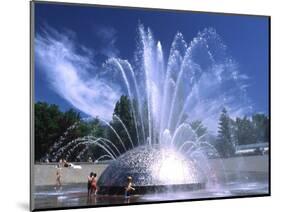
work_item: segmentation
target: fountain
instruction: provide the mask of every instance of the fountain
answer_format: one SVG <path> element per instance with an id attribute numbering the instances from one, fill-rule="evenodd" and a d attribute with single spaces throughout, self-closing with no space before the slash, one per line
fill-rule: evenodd
<path id="1" fill-rule="evenodd" d="M 223 162 L 220 160 L 220 168 L 209 163 L 209 154 L 218 156 L 217 150 L 208 139 L 209 135 L 217 131 L 217 121 L 222 108 L 226 107 L 230 113 L 234 115 L 245 114 L 251 110 L 250 103 L 247 99 L 245 89 L 242 85 L 245 78 L 238 71 L 237 65 L 233 59 L 227 56 L 226 47 L 215 30 L 211 28 L 205 29 L 196 36 L 188 45 L 180 32 L 176 33 L 167 60 L 163 52 L 161 42 L 154 40 L 152 31 L 139 24 L 138 31 L 139 40 L 135 56 L 135 60 L 132 64 L 127 60 L 116 58 L 109 58 L 103 65 L 103 70 L 96 78 L 101 79 L 107 79 L 113 76 L 119 76 L 111 80 L 114 85 L 119 85 L 130 100 L 130 106 L 136 133 L 136 141 L 133 140 L 126 126 L 120 118 L 115 115 L 116 119 L 120 122 L 128 137 L 130 146 L 126 146 L 113 126 L 105 120 L 99 119 L 113 131 L 119 143 L 119 148 L 111 141 L 105 138 L 97 138 L 90 136 L 76 139 L 64 146 L 60 146 L 61 142 L 57 142 L 54 147 L 57 159 L 66 148 L 70 155 L 80 145 L 86 145 L 78 157 L 91 145 L 99 146 L 107 153 L 98 159 L 106 158 L 113 159 L 98 181 L 101 194 L 115 194 L 124 192 L 125 181 L 128 176 L 132 176 L 137 189 L 136 193 L 162 192 L 168 189 L 179 190 L 188 190 L 201 189 L 212 183 L 218 183 L 218 176 L 223 176 L 224 169 Z M 191 123 L 197 120 L 201 120 L 203 125 L 208 126 L 208 132 L 199 133 L 200 125 L 195 128 Z"/>
<path id="2" fill-rule="evenodd" d="M 219 155 L 214 146 L 206 140 L 207 133 L 199 134 L 196 129 L 192 128 L 190 122 L 191 118 L 203 120 L 204 124 L 215 130 L 217 126 L 212 126 L 212 120 L 217 120 L 222 107 L 228 106 L 231 113 L 235 113 L 238 107 L 245 111 L 249 110 L 248 103 L 245 98 L 241 105 L 236 105 L 233 97 L 245 95 L 245 91 L 239 86 L 240 81 L 235 62 L 230 58 L 226 57 L 226 47 L 214 29 L 206 29 L 198 34 L 188 46 L 184 40 L 182 33 L 177 33 L 171 46 L 167 64 L 165 62 L 160 41 L 155 42 L 151 30 L 139 25 L 139 39 L 136 64 L 141 65 L 133 67 L 128 61 L 115 58 L 110 59 L 106 62 L 104 67 L 110 67 L 108 73 L 115 71 L 120 72 L 130 99 L 136 99 L 137 107 L 131 106 L 134 119 L 139 147 L 125 153 L 112 162 L 99 179 L 98 183 L 101 194 L 114 194 L 123 192 L 127 176 L 132 176 L 137 193 L 162 192 L 167 189 L 180 190 L 186 190 L 201 189 L 211 182 L 218 182 L 218 172 L 225 172 L 222 160 L 221 167 L 213 167 L 208 161 L 208 152 Z M 225 88 L 227 83 L 232 84 L 233 88 Z M 147 111 L 141 110 L 145 103 Z M 140 93 L 146 93 L 141 98 Z M 146 116 L 147 123 L 143 122 Z M 146 124 L 148 131 L 144 130 Z M 191 116 L 188 121 L 187 115 Z M 142 78 L 142 81 L 135 79 Z M 220 92 L 223 87 L 224 92 Z M 224 177 L 223 181 L 228 180 Z"/>
<path id="3" fill-rule="evenodd" d="M 127 152 L 112 162 L 99 179 L 98 183 L 99 187 L 99 194 L 123 194 L 127 177 L 130 176 L 133 178 L 134 185 L 137 194 L 143 194 L 159 192 L 164 192 L 170 189 L 174 191 L 178 190 L 183 191 L 187 190 L 204 188 L 206 180 L 204 175 L 196 166 L 193 160 L 187 158 L 180 154 L 176 151 L 166 147 L 162 147 L 158 145 L 148 145 L 144 146 L 141 146 Z"/>

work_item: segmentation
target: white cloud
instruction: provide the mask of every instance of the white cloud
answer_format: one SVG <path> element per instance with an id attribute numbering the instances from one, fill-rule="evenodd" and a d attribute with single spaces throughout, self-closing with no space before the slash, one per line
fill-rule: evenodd
<path id="1" fill-rule="evenodd" d="M 96 28 L 95 31 L 95 32 L 102 44 L 102 48 L 100 49 L 100 53 L 110 58 L 111 57 L 116 57 L 119 55 L 119 51 L 116 47 L 117 35 L 116 37 L 117 32 L 116 31 L 113 27 L 104 26 L 100 27 L 102 26 Z"/>
<path id="2" fill-rule="evenodd" d="M 41 34 L 37 34 L 35 40 L 35 62 L 41 65 L 51 87 L 58 94 L 78 109 L 91 116 L 98 116 L 105 119 L 111 119 L 113 108 L 120 95 L 117 88 L 112 86 L 108 86 L 106 81 L 97 78 L 89 73 L 97 69 L 93 64 L 91 60 L 93 55 L 92 51 L 83 46 L 75 45 L 74 41 L 65 34 L 59 32 L 54 29 L 47 27 Z M 78 53 L 79 48 L 81 49 L 83 53 Z"/>

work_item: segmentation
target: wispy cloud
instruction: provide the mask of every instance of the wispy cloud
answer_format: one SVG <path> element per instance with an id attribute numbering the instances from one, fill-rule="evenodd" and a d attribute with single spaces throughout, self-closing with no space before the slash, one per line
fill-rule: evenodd
<path id="1" fill-rule="evenodd" d="M 97 67 L 94 66 L 92 61 L 93 53 L 92 51 L 84 46 L 77 45 L 73 39 L 73 36 L 68 36 L 69 33 L 60 32 L 50 27 L 45 27 L 41 34 L 36 34 L 35 41 L 35 62 L 39 64 L 46 75 L 51 88 L 63 98 L 78 109 L 91 116 L 98 116 L 106 119 L 110 119 L 112 114 L 113 108 L 120 95 L 117 88 L 112 86 L 108 86 L 106 81 L 99 79 L 91 74 L 90 73 L 97 71 Z"/>
<path id="2" fill-rule="evenodd" d="M 100 53 L 108 57 L 116 57 L 119 55 L 119 51 L 116 47 L 117 36 L 117 32 L 115 29 L 115 28 L 107 26 L 100 26 L 95 29 L 95 33 L 101 42 L 102 46 L 101 50 L 100 48 Z"/>

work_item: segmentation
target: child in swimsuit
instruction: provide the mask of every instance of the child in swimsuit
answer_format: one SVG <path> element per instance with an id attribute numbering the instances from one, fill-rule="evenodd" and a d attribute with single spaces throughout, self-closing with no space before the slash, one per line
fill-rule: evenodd
<path id="1" fill-rule="evenodd" d="M 91 195 L 94 191 L 94 195 L 96 195 L 98 190 L 97 187 L 97 179 L 96 178 L 97 176 L 95 172 L 92 177 L 91 186 L 90 193 Z"/>
<path id="2" fill-rule="evenodd" d="M 127 186 L 125 188 L 125 198 L 129 198 L 130 196 L 131 191 L 135 191 L 135 188 L 132 187 L 132 177 L 129 176 L 127 179 Z"/>
<path id="3" fill-rule="evenodd" d="M 91 192 L 91 185 L 94 174 L 92 171 L 88 177 L 88 186 L 87 184 L 88 192 L 88 196 L 90 196 Z"/>

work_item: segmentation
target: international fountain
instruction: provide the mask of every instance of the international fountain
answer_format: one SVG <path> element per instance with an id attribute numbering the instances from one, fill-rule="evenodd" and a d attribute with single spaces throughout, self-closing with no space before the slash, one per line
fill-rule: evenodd
<path id="1" fill-rule="evenodd" d="M 99 119 L 113 131 L 119 143 L 118 147 L 111 141 L 106 138 L 89 136 L 76 139 L 62 146 L 64 136 L 52 147 L 56 161 L 66 149 L 70 156 L 81 145 L 85 146 L 83 150 L 78 153 L 78 159 L 92 144 L 101 148 L 107 153 L 96 160 L 107 159 L 111 161 L 109 165 L 99 178 L 98 183 L 100 194 L 123 194 L 127 177 L 131 175 L 136 190 L 135 194 L 140 194 L 190 191 L 204 189 L 208 187 L 215 187 L 227 182 L 228 178 L 224 168 L 224 163 L 215 147 L 209 142 L 210 134 L 216 132 L 218 118 L 222 108 L 226 107 L 231 114 L 237 115 L 242 111 L 248 113 L 251 109 L 250 104 L 247 99 L 245 89 L 243 85 L 244 75 L 239 74 L 237 65 L 233 59 L 227 56 L 227 49 L 214 29 L 210 28 L 202 30 L 188 45 L 180 32 L 176 33 L 170 49 L 169 55 L 164 56 L 161 43 L 155 40 L 150 29 L 139 24 L 138 31 L 139 40 L 134 63 L 118 58 L 109 58 L 103 65 L 103 71 L 98 77 L 118 76 L 111 83 L 124 85 L 123 90 L 130 100 L 134 100 L 137 106 L 131 101 L 131 108 L 136 134 L 137 141 L 133 142 L 130 133 L 121 119 L 115 114 L 114 118 L 119 121 L 126 132 L 130 143 L 125 145 L 118 133 L 110 123 L 105 120 Z M 209 127 L 209 131 L 200 135 L 197 128 L 191 127 L 191 122 L 195 120 L 201 120 L 204 125 Z M 210 155 L 216 155 L 219 162 L 215 165 L 210 162 Z"/>

